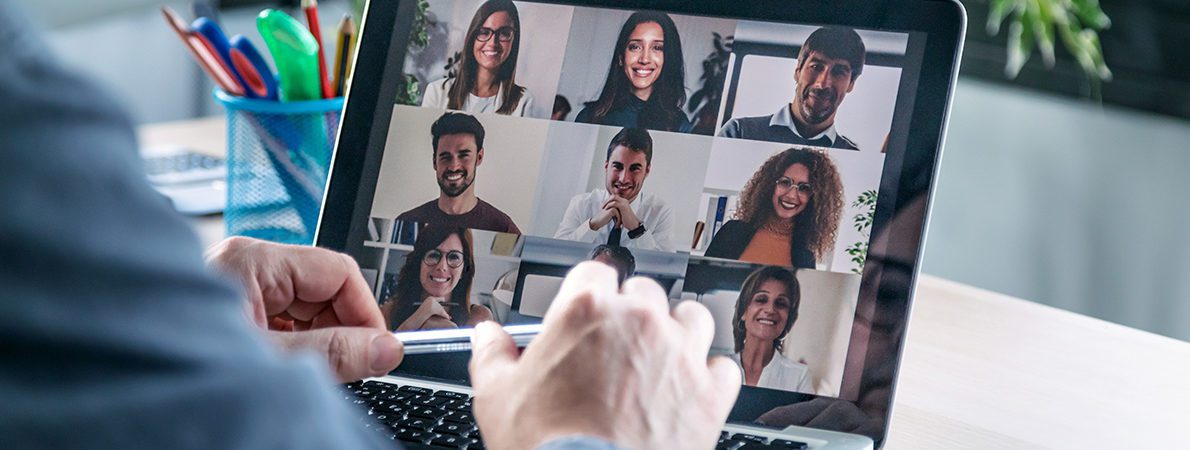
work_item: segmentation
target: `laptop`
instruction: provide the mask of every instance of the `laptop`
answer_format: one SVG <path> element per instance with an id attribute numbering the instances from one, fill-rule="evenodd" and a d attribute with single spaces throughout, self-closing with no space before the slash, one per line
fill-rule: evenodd
<path id="1" fill-rule="evenodd" d="M 954 0 L 856 1 L 640 1 L 372 0 L 367 8 L 315 243 L 353 256 L 364 270 L 392 330 L 465 329 L 484 319 L 520 328 L 539 323 L 566 271 L 581 261 L 595 259 L 612 265 L 622 277 L 646 276 L 660 283 L 673 303 L 696 300 L 709 308 L 716 326 L 712 351 L 741 361 L 744 384 L 717 448 L 880 448 L 888 437 L 895 387 L 965 25 L 965 12 Z M 410 356 L 389 376 L 351 384 L 347 398 L 370 411 L 369 427 L 410 447 L 482 448 L 482 440 L 471 419 L 465 344 Z"/>

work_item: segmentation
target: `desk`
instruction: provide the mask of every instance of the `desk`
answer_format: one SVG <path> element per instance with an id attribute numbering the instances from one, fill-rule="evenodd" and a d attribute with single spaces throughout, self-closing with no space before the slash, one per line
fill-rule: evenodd
<path id="1" fill-rule="evenodd" d="M 895 402 L 892 429 L 886 449 L 949 448 L 1183 448 L 1190 444 L 1190 344 L 926 275 L 919 280 Z M 222 117 L 144 126 L 138 131 L 143 144 L 184 144 L 211 154 L 224 154 L 225 131 Z M 204 243 L 211 244 L 223 236 L 221 216 L 197 218 L 194 223 Z"/>

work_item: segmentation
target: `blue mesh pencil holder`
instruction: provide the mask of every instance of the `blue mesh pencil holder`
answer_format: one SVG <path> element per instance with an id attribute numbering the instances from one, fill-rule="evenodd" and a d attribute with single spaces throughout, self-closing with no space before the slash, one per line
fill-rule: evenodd
<path id="1" fill-rule="evenodd" d="M 227 202 L 224 214 L 227 236 L 238 235 L 291 244 L 312 244 L 344 100 L 340 98 L 320 100 L 284 102 L 235 97 L 216 89 L 214 96 L 227 112 L 228 148 Z"/>

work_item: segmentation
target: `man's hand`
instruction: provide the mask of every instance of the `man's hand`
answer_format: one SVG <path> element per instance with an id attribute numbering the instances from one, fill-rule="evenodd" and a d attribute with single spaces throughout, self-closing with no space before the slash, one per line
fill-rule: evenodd
<path id="1" fill-rule="evenodd" d="M 632 230 L 636 228 L 640 225 L 640 220 L 632 209 L 629 201 L 621 197 L 613 195 L 604 205 L 604 209 L 615 209 L 617 212 L 617 219 L 620 225 L 626 230 Z"/>
<path id="2" fill-rule="evenodd" d="M 326 355 L 328 362 L 342 382 L 386 374 L 398 365 L 403 357 L 403 346 L 385 329 L 385 322 L 356 263 L 348 256 L 320 248 L 284 245 L 235 236 L 213 246 L 206 253 L 207 264 L 214 270 L 237 278 L 242 284 L 248 299 L 248 315 L 261 328 L 269 330 L 270 337 L 281 347 L 288 350 L 313 350 Z"/>
<path id="3" fill-rule="evenodd" d="M 591 230 L 596 231 L 602 228 L 614 219 L 618 221 L 618 211 L 613 208 L 608 208 L 605 203 L 604 209 L 602 210 L 588 221 L 588 225 Z"/>
<path id="4" fill-rule="evenodd" d="M 528 450 L 559 436 L 584 435 L 602 438 L 627 448 L 712 448 L 741 386 L 739 368 L 726 357 L 707 358 L 713 334 L 713 320 L 704 306 L 686 301 L 670 312 L 666 293 L 654 281 L 638 277 L 627 280 L 620 291 L 614 269 L 596 262 L 583 262 L 571 271 L 545 316 L 543 330 L 520 356 L 514 342 L 497 324 L 487 321 L 476 326 L 470 372 L 475 395 L 473 411 L 489 448 Z"/>

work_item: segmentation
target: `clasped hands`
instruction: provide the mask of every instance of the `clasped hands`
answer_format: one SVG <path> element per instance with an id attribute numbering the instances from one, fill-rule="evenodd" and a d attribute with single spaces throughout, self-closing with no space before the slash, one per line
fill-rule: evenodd
<path id="1" fill-rule="evenodd" d="M 640 226 L 641 223 L 638 217 L 632 209 L 628 200 L 622 197 L 612 195 L 602 206 L 602 210 L 589 220 L 588 224 L 591 230 L 599 230 L 613 220 L 625 230 L 633 230 Z"/>

